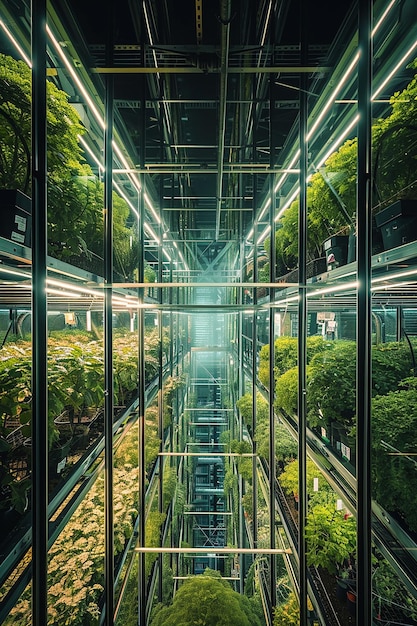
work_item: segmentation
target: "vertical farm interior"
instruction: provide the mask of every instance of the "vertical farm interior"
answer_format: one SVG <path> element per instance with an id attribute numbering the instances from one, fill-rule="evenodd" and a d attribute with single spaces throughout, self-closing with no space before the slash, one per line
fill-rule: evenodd
<path id="1" fill-rule="evenodd" d="M 316 0 L 207 0 L 111 2 L 0 0 L 0 569 L 0 625 L 160 626 L 179 625 L 280 626 L 417 625 L 417 482 L 416 287 L 417 265 L 417 6 L 415 0 Z"/>

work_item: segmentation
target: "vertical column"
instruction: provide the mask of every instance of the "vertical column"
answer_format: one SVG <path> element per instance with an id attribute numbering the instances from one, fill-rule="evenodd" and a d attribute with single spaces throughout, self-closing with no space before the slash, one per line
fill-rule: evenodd
<path id="1" fill-rule="evenodd" d="M 252 535 L 254 548 L 257 548 L 257 532 L 258 528 L 257 521 L 257 504 L 258 494 L 257 471 L 257 446 L 256 437 L 257 415 L 257 318 L 256 306 L 253 314 L 252 337 L 253 353 L 252 364 L 252 452 L 253 454 L 252 461 Z M 254 291 L 254 305 L 256 305 L 256 288 Z"/>
<path id="2" fill-rule="evenodd" d="M 139 427 L 139 519 L 138 542 L 140 547 L 145 547 L 146 539 L 145 527 L 146 523 L 146 501 L 145 497 L 146 485 L 145 429 L 145 413 L 146 409 L 145 386 L 145 366 L 144 333 L 145 316 L 144 303 L 144 288 L 139 286 L 138 293 L 139 308 L 138 313 L 138 405 Z M 144 283 L 144 237 L 145 203 L 144 197 L 145 189 L 144 173 L 140 174 L 140 184 L 138 232 L 138 283 Z M 139 626 L 146 626 L 146 587 L 145 564 L 145 552 L 139 552 L 139 579 L 138 583 L 139 607 Z M 144 73 L 140 78 L 142 91 L 141 104 L 140 164 L 140 168 L 142 172 L 145 164 L 146 130 L 146 77 Z M 145 44 L 142 39 L 142 65 L 145 66 Z M 141 33 L 145 32 L 144 26 Z"/>
<path id="3" fill-rule="evenodd" d="M 372 17 L 372 3 L 365 0 L 359 0 L 359 49 L 360 53 L 358 71 L 358 98 L 359 120 L 358 126 L 357 195 L 357 276 L 358 280 L 357 307 L 357 380 L 356 392 L 357 426 L 356 451 L 357 509 L 357 624 L 370 624 L 372 620 L 372 605 L 371 596 L 372 588 L 371 539 L 371 361 L 371 209 L 371 134 L 372 122 L 371 99 L 372 75 L 372 43 L 371 39 Z"/>
<path id="4" fill-rule="evenodd" d="M 32 373 L 33 412 L 32 417 L 32 582 L 32 622 L 34 626 L 44 626 L 47 622 L 47 592 L 48 510 L 48 419 L 47 340 L 47 299 L 46 295 L 47 255 L 47 194 L 46 181 L 47 177 L 46 82 L 46 0 L 33 0 L 32 5 L 32 204 L 32 311 L 33 318 Z"/>
<path id="5" fill-rule="evenodd" d="M 253 454 L 252 465 L 252 531 L 253 543 L 255 550 L 257 547 L 258 535 L 257 516 L 258 485 L 257 480 L 257 447 L 255 434 L 257 423 L 257 370 L 258 366 L 257 357 L 257 313 L 258 289 L 254 287 L 253 294 L 252 341 L 252 450 Z M 254 243 L 253 246 L 253 282 L 257 285 L 258 279 L 258 232 L 256 216 L 257 210 L 257 175 L 253 173 L 253 217 L 254 215 L 253 230 Z M 256 128 L 256 74 L 253 78 L 252 90 L 253 96 L 252 116 L 253 126 L 252 156 L 254 163 L 256 160 L 257 137 Z"/>
<path id="6" fill-rule="evenodd" d="M 307 570 L 305 536 L 307 509 L 306 465 L 307 461 L 306 450 L 306 369 L 307 353 L 306 348 L 307 326 L 306 283 L 307 218 L 307 169 L 308 165 L 307 156 L 308 152 L 307 141 L 307 76 L 304 72 L 300 74 L 299 111 L 300 176 L 298 249 L 299 261 L 299 283 L 298 328 L 298 447 L 299 481 L 298 534 L 299 578 L 300 624 L 307 624 Z M 308 57 L 307 30 L 307 4 L 300 1 L 300 33 L 301 51 L 300 66 L 306 66 Z"/>
<path id="7" fill-rule="evenodd" d="M 164 452 L 164 407 L 163 378 L 163 314 L 161 309 L 157 314 L 158 326 L 159 352 L 158 357 L 159 362 L 158 369 L 158 435 L 160 439 L 160 452 Z M 163 491 L 164 479 L 164 456 L 159 456 L 159 478 L 158 501 L 158 507 L 159 513 L 164 514 L 164 495 Z M 158 556 L 159 563 L 158 564 L 159 569 L 158 576 L 158 600 L 162 603 L 162 597 L 163 553 Z M 161 259 L 162 250 L 161 246 L 158 253 L 159 261 L 159 275 L 158 282 L 162 282 Z M 159 303 L 162 304 L 162 288 L 159 291 Z M 161 526 L 161 531 L 160 540 L 162 546 L 163 536 L 163 529 Z"/>
<path id="8" fill-rule="evenodd" d="M 276 477 L 275 454 L 275 413 L 274 409 L 275 387 L 274 373 L 275 365 L 275 310 L 273 305 L 275 298 L 275 288 L 271 287 L 269 291 L 270 295 L 269 332 L 269 378 L 270 384 L 269 399 L 269 475 L 270 499 L 269 503 L 270 525 L 270 548 L 274 550 L 276 546 L 275 531 L 275 489 Z M 269 179 L 270 207 L 270 283 L 274 283 L 276 279 L 276 253 L 275 230 L 275 203 L 274 178 L 271 174 Z M 274 79 L 271 73 L 269 85 L 270 109 L 270 167 L 274 167 L 274 146 L 273 127 L 274 105 Z M 276 554 L 270 553 L 270 576 L 271 624 L 272 622 L 272 610 L 276 605 Z"/>
<path id="9" fill-rule="evenodd" d="M 114 615 L 114 560 L 113 509 L 113 417 L 114 407 L 113 388 L 113 343 L 112 320 L 113 313 L 112 300 L 113 268 L 113 207 L 112 198 L 113 176 L 113 122 L 114 78 L 111 73 L 105 77 L 106 92 L 105 97 L 105 119 L 104 152 L 105 169 L 104 176 L 104 281 L 105 285 L 104 300 L 104 366 L 105 392 L 104 405 L 105 473 L 105 626 L 112 626 Z M 107 30 L 106 53 L 107 66 L 111 67 L 113 62 L 113 28 L 112 5 L 110 2 L 107 6 Z"/>

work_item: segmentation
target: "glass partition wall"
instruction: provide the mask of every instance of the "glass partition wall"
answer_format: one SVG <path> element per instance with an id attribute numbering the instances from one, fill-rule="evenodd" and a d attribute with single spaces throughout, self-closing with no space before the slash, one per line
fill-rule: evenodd
<path id="1" fill-rule="evenodd" d="M 155 43 L 165 30 L 147 1 L 139 13 L 141 38 L 131 48 L 121 45 L 110 14 L 104 13 L 92 32 L 59 2 L 20 10 L 0 2 L 1 157 L 0 310 L 1 493 L 2 542 L 0 624 L 163 624 L 165 619 L 193 619 L 180 604 L 188 592 L 192 608 L 200 584 L 215 590 L 220 577 L 226 605 L 235 607 L 229 623 L 277 625 L 285 612 L 304 624 L 417 624 L 415 564 L 415 322 L 416 200 L 414 104 L 417 34 L 414 4 L 380 0 L 367 10 L 354 4 L 326 57 L 326 66 L 286 77 L 296 94 L 294 121 L 281 147 L 283 70 L 259 26 L 260 59 L 230 57 L 205 70 L 199 98 L 195 93 L 195 65 L 168 43 L 163 55 Z M 239 114 L 225 131 L 230 158 L 220 137 L 193 144 L 191 121 L 198 127 L 201 109 L 210 135 L 221 119 L 229 120 L 238 102 Z M 299 66 L 309 65 L 302 55 L 314 38 L 307 28 L 301 40 Z M 210 205 L 214 173 L 221 182 Z M 127 19 L 122 8 L 116 23 Z"/>

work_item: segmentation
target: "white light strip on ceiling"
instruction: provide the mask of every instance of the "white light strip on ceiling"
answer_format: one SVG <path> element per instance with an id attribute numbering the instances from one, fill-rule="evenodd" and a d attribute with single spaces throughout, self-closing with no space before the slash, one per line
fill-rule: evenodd
<path id="1" fill-rule="evenodd" d="M 3 273 L 10 274 L 16 276 L 22 277 L 31 280 L 31 274 L 29 273 L 18 270 L 13 270 L 6 268 L 1 265 L 0 266 L 0 274 Z"/>
<path id="2" fill-rule="evenodd" d="M 309 141 L 316 130 L 319 126 L 327 112 L 334 104 L 335 99 L 337 99 L 338 94 L 342 88 L 346 83 L 351 76 L 358 62 L 359 58 L 359 52 L 354 57 L 347 69 L 334 90 L 330 95 L 328 99 L 314 123 L 311 127 L 306 136 L 307 141 Z"/>
<path id="3" fill-rule="evenodd" d="M 352 129 L 356 126 L 359 120 L 359 115 L 356 115 L 351 122 L 342 133 L 338 136 L 328 149 L 327 151 L 321 158 L 316 165 L 316 169 L 322 167 L 329 157 L 339 148 L 342 143 L 350 133 Z"/>
<path id="4" fill-rule="evenodd" d="M 290 197 L 287 199 L 284 205 L 280 210 L 277 215 L 274 221 L 278 221 L 287 208 L 289 207 L 298 195 L 299 193 L 300 188 L 298 185 L 294 190 Z"/>
<path id="5" fill-rule="evenodd" d="M 96 297 L 102 297 L 102 290 L 94 290 L 63 281 L 59 281 L 54 279 L 47 279 L 46 281 L 47 285 L 51 285 L 57 287 L 63 286 L 68 289 L 86 295 L 90 295 Z"/>
<path id="6" fill-rule="evenodd" d="M 100 113 L 84 87 L 77 74 L 71 64 L 67 59 L 59 43 L 53 35 L 49 27 L 47 25 L 47 32 L 58 54 L 74 80 L 75 83 L 88 104 L 94 116 L 103 130 L 105 129 L 105 123 Z M 121 150 L 114 140 L 112 144 L 115 153 L 121 163 L 127 169 L 131 169 Z M 149 197 L 145 191 L 144 196 L 145 202 L 158 224 L 162 224 L 161 218 L 155 210 Z M 129 174 L 128 176 L 139 193 L 141 190 L 141 185 L 135 174 Z M 151 228 L 147 224 L 145 226 L 159 246 L 160 241 Z M 104 166 L 100 164 L 96 156 L 91 154 L 91 150 L 87 149 L 90 154 L 98 165 L 104 172 Z M 138 218 L 138 213 L 128 200 L 124 194 L 124 198 L 132 208 L 134 213 Z M 83 147 L 87 145 L 84 140 Z"/>
<path id="7" fill-rule="evenodd" d="M 376 284 L 377 283 L 382 282 L 399 278 L 403 278 L 407 276 L 416 275 L 417 273 L 417 269 L 411 269 L 404 271 L 398 272 L 391 274 L 386 275 L 372 279 L 372 284 Z"/>
<path id="8" fill-rule="evenodd" d="M 321 295 L 348 290 L 351 289 L 356 289 L 360 286 L 358 281 L 353 281 L 345 283 L 339 285 L 326 287 L 318 290 L 311 291 L 307 294 L 307 298 L 314 298 Z"/>
<path id="9" fill-rule="evenodd" d="M 96 164 L 99 169 L 99 172 L 104 172 L 104 166 L 98 158 L 95 153 L 90 147 L 82 135 L 78 135 L 78 139 L 81 144 L 83 148 L 90 156 Z"/>
<path id="10" fill-rule="evenodd" d="M 73 298 L 81 298 L 81 294 L 67 291 L 63 290 L 56 289 L 48 287 L 46 289 L 46 293 L 49 294 L 57 295 L 68 298 L 68 297 Z"/>
<path id="11" fill-rule="evenodd" d="M 22 58 L 29 67 L 32 68 L 31 60 L 28 58 L 23 49 L 10 31 L 2 20 L 0 20 L 0 27 L 2 28 L 9 39 L 15 47 L 21 56 Z"/>
<path id="12" fill-rule="evenodd" d="M 322 110 L 307 134 L 307 141 L 311 138 L 314 132 L 318 127 L 324 116 L 333 104 L 341 87 L 345 85 L 353 72 L 359 60 L 359 53 L 357 53 L 343 75 L 336 88 L 330 95 Z M 405 61 L 417 45 L 416 42 L 407 52 L 389 75 L 389 76 L 376 91 L 372 98 L 375 99 L 391 77 Z M 373 38 L 395 4 L 395 0 L 391 1 L 376 24 L 371 34 L 371 39 Z M 321 159 L 320 167 L 327 159 L 339 146 L 349 131 L 347 129 L 333 143 L 332 147 L 327 153 L 325 158 Z M 289 174 L 283 174 L 274 187 L 274 191 L 276 194 L 287 178 Z M 297 150 L 287 169 L 293 169 L 298 161 L 301 150 Z M 290 203 L 286 202 L 285 208 L 279 212 L 279 217 L 275 218 L 276 222 L 284 211 L 290 205 L 294 198 L 293 196 Z M 262 216 L 265 212 L 267 207 L 264 205 L 261 212 Z M 249 240 L 253 233 L 252 229 L 246 239 Z M 263 242 L 262 234 L 258 240 L 258 244 Z M 355 117 L 355 122 L 348 126 L 350 130 L 357 121 Z"/>
<path id="13" fill-rule="evenodd" d="M 260 244 L 268 235 L 271 230 L 271 225 L 268 225 L 262 233 L 259 238 L 257 243 Z"/>
<path id="14" fill-rule="evenodd" d="M 87 103 L 100 127 L 104 130 L 105 128 L 105 123 L 102 115 L 99 111 L 91 97 L 89 96 L 88 92 L 79 78 L 71 63 L 67 58 L 63 51 L 62 47 L 56 39 L 48 25 L 46 25 L 46 30 L 52 44 L 78 88 L 81 94 Z"/>
<path id="15" fill-rule="evenodd" d="M 104 168 L 103 164 L 99 161 L 95 154 L 91 149 L 88 144 L 80 134 L 78 137 L 85 150 L 90 156 L 94 161 L 100 170 L 104 172 Z M 113 182 L 114 186 L 117 190 L 118 194 L 124 199 L 137 219 L 139 218 L 139 213 L 137 209 L 130 200 L 119 185 L 114 181 Z M 145 221 L 144 228 L 150 235 L 155 241 L 159 246 L 160 240 L 149 225 Z M 148 206 L 152 207 L 150 201 L 145 193 L 145 202 L 147 199 Z"/>
<path id="16" fill-rule="evenodd" d="M 404 64 L 413 52 L 417 47 L 417 41 L 415 41 L 410 47 L 400 60 L 389 73 L 374 93 L 371 100 L 375 100 L 389 81 L 395 74 Z"/>

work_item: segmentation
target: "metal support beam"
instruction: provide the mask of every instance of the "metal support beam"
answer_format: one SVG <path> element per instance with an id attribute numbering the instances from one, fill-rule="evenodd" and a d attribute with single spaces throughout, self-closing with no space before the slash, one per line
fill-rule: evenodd
<path id="1" fill-rule="evenodd" d="M 113 363 L 113 308 L 112 304 L 113 290 L 113 153 L 113 142 L 114 108 L 113 104 L 114 92 L 114 77 L 110 75 L 105 78 L 105 113 L 104 158 L 105 163 L 104 180 L 104 276 L 106 287 L 104 294 L 104 377 L 106 393 L 104 399 L 104 427 L 105 447 L 104 451 L 105 463 L 105 611 L 104 617 L 106 626 L 113 626 L 114 620 L 114 539 L 113 528 L 114 524 L 113 469 L 113 425 L 114 399 L 113 392 L 114 386 Z M 113 32 L 112 5 L 107 4 L 107 19 L 108 29 L 106 47 L 106 55 L 108 62 L 112 64 L 113 42 Z"/>
<path id="2" fill-rule="evenodd" d="M 300 624 L 307 624 L 307 569 L 305 533 L 307 513 L 307 459 L 306 436 L 307 419 L 306 380 L 307 348 L 306 350 L 307 330 L 306 270 L 307 252 L 307 177 L 308 161 L 307 128 L 308 111 L 307 104 L 308 80 L 304 73 L 300 78 L 299 105 L 300 110 L 299 123 L 300 167 L 299 224 L 298 242 L 299 268 L 299 275 L 298 334 L 298 465 L 299 473 L 298 542 L 299 572 L 299 594 Z M 300 1 L 300 22 L 301 64 L 306 60 L 307 52 L 307 3 Z"/>
<path id="3" fill-rule="evenodd" d="M 173 66 L 171 67 L 130 67 L 94 67 L 90 68 L 91 73 L 106 74 L 195 74 L 215 74 L 221 71 L 219 68 L 206 68 L 202 69 L 194 66 L 186 67 Z M 282 66 L 260 67 L 259 66 L 247 67 L 228 67 L 228 74 L 246 74 L 253 73 L 258 74 L 263 73 L 278 74 L 296 74 L 305 73 L 309 74 L 329 72 L 331 68 L 323 66 L 288 66 L 284 65 Z"/>
<path id="4" fill-rule="evenodd" d="M 275 312 L 271 308 L 269 318 L 269 436 L 269 523 L 270 527 L 269 536 L 271 550 L 275 549 L 276 541 L 275 532 L 276 500 L 275 491 L 276 474 L 275 455 L 275 410 L 274 406 L 275 390 Z M 269 291 L 271 303 L 275 300 L 276 258 L 275 225 L 275 203 L 274 180 L 270 175 L 269 180 L 270 210 L 269 216 L 270 228 L 270 282 L 272 286 Z M 273 551 L 271 552 L 269 565 L 270 587 L 270 620 L 272 624 L 273 609 L 276 605 L 276 562 Z M 269 90 L 270 112 L 270 122 L 269 129 L 271 150 L 270 155 L 270 165 L 273 166 L 274 154 L 273 117 L 272 113 L 273 109 L 274 87 L 272 79 L 270 78 Z"/>
<path id="5" fill-rule="evenodd" d="M 220 230 L 220 223 L 222 203 L 224 156 L 225 135 L 226 121 L 227 99 L 228 64 L 230 40 L 231 1 L 232 0 L 221 0 L 220 5 L 221 38 L 220 81 L 219 114 L 218 150 L 217 151 L 217 194 L 216 217 L 216 240 L 218 239 Z"/>
<path id="6" fill-rule="evenodd" d="M 292 550 L 289 548 L 283 549 L 261 548 L 257 549 L 251 548 L 221 547 L 197 547 L 182 548 L 178 547 L 136 547 L 134 552 L 143 553 L 183 554 L 219 554 L 223 555 L 238 554 L 268 554 L 272 555 L 283 554 L 292 554 Z"/>
<path id="7" fill-rule="evenodd" d="M 146 468 L 145 445 L 145 415 L 146 407 L 145 384 L 145 312 L 142 307 L 138 312 L 138 390 L 139 448 L 138 452 L 139 458 L 139 519 L 138 542 L 144 548 L 146 541 Z M 145 190 L 144 174 L 140 174 L 140 181 L 138 235 L 138 272 L 139 282 L 143 284 L 138 288 L 138 300 L 143 303 L 145 291 L 144 282 L 144 248 L 145 200 L 144 196 Z M 145 626 L 146 622 L 147 588 L 145 555 L 142 551 L 139 558 L 138 602 L 139 600 L 138 621 L 141 626 Z M 142 102 L 140 124 L 141 131 L 140 136 L 140 165 L 143 169 L 145 162 L 146 128 L 145 106 L 146 98 L 146 79 L 144 75 L 141 80 L 141 86 Z M 141 17 L 143 24 L 144 18 L 143 9 Z M 145 32 L 144 26 L 141 32 Z M 144 47 L 142 45 L 142 55 Z M 141 61 L 144 62 L 144 56 Z"/>
<path id="8" fill-rule="evenodd" d="M 372 42 L 371 31 L 373 23 L 372 14 L 372 3 L 365 0 L 359 0 L 359 39 L 358 98 L 359 120 L 358 124 L 357 199 L 357 274 L 358 283 L 357 302 L 357 374 L 356 397 L 357 431 L 356 444 L 357 512 L 357 585 L 356 624 L 372 624 L 372 603 L 371 482 L 371 342 L 372 334 L 371 311 L 371 213 L 372 206 L 371 193 L 371 147 L 372 111 L 371 102 L 372 80 Z"/>
<path id="9" fill-rule="evenodd" d="M 47 174 L 46 83 L 46 0 L 32 1 L 32 220 L 33 251 L 32 298 L 33 324 L 32 367 L 33 411 L 32 422 L 32 554 L 33 568 L 32 591 L 32 625 L 43 626 L 47 623 L 47 597 L 48 593 L 47 576 L 48 530 L 48 420 L 47 331 L 46 268 L 47 264 L 47 191 L 46 178 Z"/>

